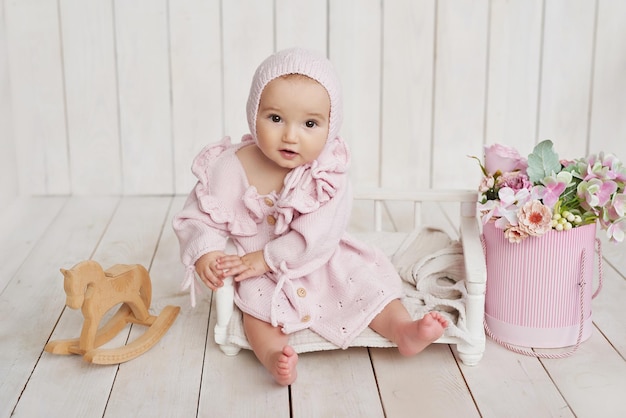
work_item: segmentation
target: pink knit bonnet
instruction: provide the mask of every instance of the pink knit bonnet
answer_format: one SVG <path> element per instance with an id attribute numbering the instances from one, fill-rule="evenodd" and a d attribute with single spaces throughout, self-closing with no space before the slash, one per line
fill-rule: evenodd
<path id="1" fill-rule="evenodd" d="M 262 91 L 269 82 L 278 77 L 290 74 L 300 74 L 308 77 L 320 83 L 327 91 L 330 98 L 330 105 L 329 132 L 327 140 L 337 137 L 342 122 L 341 99 L 341 93 L 339 79 L 330 61 L 324 56 L 315 52 L 299 48 L 293 48 L 277 52 L 263 61 L 257 69 L 253 78 L 247 103 L 247 118 L 250 132 L 256 141 L 256 118 Z"/>

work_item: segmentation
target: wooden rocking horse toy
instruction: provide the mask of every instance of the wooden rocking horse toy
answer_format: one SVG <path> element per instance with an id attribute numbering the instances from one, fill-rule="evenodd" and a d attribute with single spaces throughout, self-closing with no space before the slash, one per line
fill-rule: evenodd
<path id="1" fill-rule="evenodd" d="M 85 361 L 98 364 L 117 364 L 133 359 L 147 351 L 158 342 L 175 320 L 180 310 L 178 306 L 166 306 L 158 316 L 149 314 L 152 292 L 150 277 L 146 269 L 140 265 L 115 265 L 105 271 L 96 261 L 82 261 L 69 270 L 60 269 L 64 276 L 64 287 L 66 294 L 66 305 L 73 309 L 81 308 L 84 320 L 80 337 L 75 339 L 50 341 L 45 347 L 45 351 L 56 354 L 81 354 Z M 148 326 L 146 332 L 132 342 L 122 347 L 107 349 L 98 348 L 116 336 L 128 323 Z M 119 309 L 106 324 L 98 328 L 100 321 L 106 312 L 121 303 Z"/>

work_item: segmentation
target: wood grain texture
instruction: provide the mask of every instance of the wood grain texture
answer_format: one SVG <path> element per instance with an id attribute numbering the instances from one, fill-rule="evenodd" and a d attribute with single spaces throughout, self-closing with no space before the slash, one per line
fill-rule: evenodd
<path id="1" fill-rule="evenodd" d="M 156 315 L 167 305 L 181 306 L 181 312 L 172 326 L 156 346 L 139 358 L 121 365 L 117 374 L 111 400 L 107 406 L 107 413 L 111 416 L 195 416 L 198 408 L 198 395 L 201 389 L 202 369 L 207 338 L 210 304 L 202 300 L 195 309 L 190 307 L 188 294 L 180 291 L 180 282 L 184 276 L 184 269 L 178 257 L 178 242 L 170 225 L 173 215 L 182 208 L 183 198 L 176 198 L 171 204 L 151 265 L 150 272 L 153 288 L 153 298 L 152 309 Z M 141 335 L 146 328 L 133 326 L 129 336 L 130 342 Z M 137 375 L 147 380 L 145 385 L 137 386 Z M 150 402 L 132 402 L 135 397 L 142 397 Z"/>
<path id="2" fill-rule="evenodd" d="M 67 121 L 68 129 L 68 146 L 72 187 L 73 193 L 83 195 L 105 195 L 120 194 L 122 190 L 118 111 L 118 101 L 115 56 L 113 10 L 111 1 L 101 0 L 87 3 L 75 0 L 61 0 L 59 4 L 59 14 L 62 25 L 62 37 Z"/>
<path id="3" fill-rule="evenodd" d="M 343 109 L 344 118 L 341 134 L 350 146 L 353 160 L 351 171 L 353 181 L 360 186 L 376 186 L 380 184 L 380 105 L 381 95 L 380 91 L 381 79 L 381 27 L 382 13 L 379 1 L 371 0 L 359 1 L 331 0 L 329 4 L 330 19 L 329 24 L 329 58 L 333 62 L 341 80 L 344 98 Z M 359 14 L 354 12 L 360 10 Z"/>
<path id="4" fill-rule="evenodd" d="M 11 109 L 10 83 L 9 76 L 9 69 L 4 11 L 4 0 L 0 0 L 0 23 L 1 27 L 0 32 L 0 147 L 3 151 L 0 155 L 0 213 L 14 200 L 18 193 L 18 188 L 15 140 L 13 136 L 13 121 Z"/>
<path id="5" fill-rule="evenodd" d="M 471 367 L 460 365 L 461 370 L 467 384 L 471 389 L 477 406 L 483 417 L 495 418 L 505 416 L 556 416 L 571 417 L 575 416 L 569 407 L 567 400 L 563 398 L 558 389 L 553 384 L 550 377 L 542 367 L 541 363 L 535 358 L 513 353 L 500 346 L 488 338 L 485 355 L 478 366 Z"/>
<path id="6" fill-rule="evenodd" d="M 591 98 L 591 116 L 589 137 L 587 147 L 589 152 L 596 153 L 603 151 L 607 153 L 613 153 L 624 161 L 626 160 L 626 101 L 626 24 L 626 3 L 607 0 L 600 0 L 598 4 L 595 40 L 592 93 Z"/>
<path id="7" fill-rule="evenodd" d="M 623 256 L 624 244 L 607 248 L 604 289 L 593 303 L 594 333 L 571 358 L 547 361 L 512 353 L 488 339 L 486 352 L 478 366 L 464 366 L 448 345 L 437 344 L 414 358 L 404 358 L 394 349 L 371 350 L 370 358 L 364 349 L 301 355 L 298 380 L 290 390 L 277 385 L 249 350 L 227 358 L 211 338 L 215 318 L 211 308 L 211 292 L 205 292 L 194 310 L 189 307 L 188 295 L 178 288 L 184 269 L 178 260 L 178 244 L 170 225 L 171 217 L 181 208 L 185 197 L 152 197 L 114 198 L 26 198 L 12 211 L 13 217 L 0 219 L 0 248 L 18 261 L 20 268 L 1 271 L 12 276 L 0 295 L 0 334 L 3 343 L 0 352 L 0 416 L 79 416 L 92 417 L 129 415 L 141 417 L 170 416 L 246 417 L 251 416 L 353 416 L 413 416 L 420 411 L 429 416 L 560 416 L 569 417 L 624 416 L 625 352 L 623 302 L 626 290 L 625 271 L 614 260 Z M 81 313 L 63 308 L 65 299 L 59 267 L 69 267 L 90 256 L 108 266 L 116 262 L 141 262 L 150 267 L 154 293 L 152 307 L 156 312 L 169 303 L 183 307 L 180 316 L 158 344 L 140 357 L 119 366 L 91 366 L 75 356 L 59 356 L 41 352 L 47 340 L 75 335 L 83 322 Z M 424 221 L 430 225 L 455 224 L 457 209 L 445 204 L 439 210 L 423 206 Z M 136 338 L 142 329 L 134 328 L 109 344 L 116 346 Z M 20 235 L 31 217 L 42 217 Z M 388 219 L 386 223 L 404 226 L 404 219 Z M 398 217 L 393 205 L 385 216 Z M 41 216 L 47 207 L 51 213 Z"/>
<path id="8" fill-rule="evenodd" d="M 71 190 L 67 143 L 66 118 L 65 114 L 63 65 L 61 53 L 62 47 L 56 0 L 29 0 L 25 1 L 5 0 L 4 12 L 10 85 L 11 108 L 14 144 L 16 151 L 18 190 L 19 194 L 28 195 L 68 194 Z"/>
<path id="9" fill-rule="evenodd" d="M 543 359 L 542 363 L 546 370 L 559 388 L 560 393 L 565 397 L 576 416 L 595 416 L 619 417 L 626 415 L 626 406 L 623 401 L 623 394 L 626 389 L 626 362 L 600 332 L 594 332 L 590 338 L 579 348 L 575 355 L 565 359 Z M 542 352 L 546 350 L 536 350 Z"/>
<path id="10" fill-rule="evenodd" d="M 467 155 L 480 155 L 484 142 L 514 145 L 525 155 L 539 139 L 553 139 L 563 157 L 571 158 L 606 150 L 624 158 L 626 67 L 624 51 L 625 5 L 611 0 L 503 0 L 351 1 L 322 0 L 202 1 L 97 1 L 88 6 L 76 0 L 3 0 L 3 27 L 0 39 L 0 87 L 8 91 L 2 98 L 2 142 L 0 196 L 66 194 L 126 194 L 130 195 L 186 193 L 195 181 L 189 169 L 193 157 L 205 145 L 230 135 L 236 143 L 248 130 L 245 105 L 253 72 L 262 60 L 276 50 L 298 45 L 326 53 L 338 69 L 344 88 L 345 121 L 341 133 L 352 149 L 352 178 L 358 186 L 423 187 L 475 187 L 480 175 Z"/>
<path id="11" fill-rule="evenodd" d="M 292 407 L 294 416 L 304 416 L 317 417 L 332 416 L 385 417 L 383 409 L 378 399 L 378 391 L 374 375 L 370 365 L 370 360 L 367 348 L 352 348 L 335 352 L 326 351 L 302 354 L 299 359 L 298 370 L 298 380 L 292 386 Z M 334 385 L 326 385 L 330 381 L 334 381 Z M 337 391 L 336 387 L 342 387 L 342 391 Z"/>
<path id="12" fill-rule="evenodd" d="M 540 72 L 543 25 L 543 0 L 527 1 L 523 0 L 507 1 L 497 0 L 490 3 L 489 50 L 485 143 L 490 144 L 499 143 L 516 147 L 523 156 L 531 152 L 536 141 L 539 90 L 540 86 Z"/>
<path id="13" fill-rule="evenodd" d="M 328 2 L 318 2 L 307 0 L 275 0 L 275 40 L 276 50 L 280 50 L 293 47 L 299 47 L 311 49 L 319 52 L 323 54 L 327 54 L 328 39 Z"/>
<path id="14" fill-rule="evenodd" d="M 273 0 L 262 0 L 251 2 L 240 0 L 222 2 L 222 25 L 223 63 L 224 68 L 223 79 L 223 95 L 224 133 L 232 138 L 233 142 L 239 142 L 241 137 L 249 131 L 246 114 L 246 104 L 253 75 L 258 65 L 268 56 L 274 52 L 274 17 Z"/>
<path id="15" fill-rule="evenodd" d="M 2 348 L 0 358 L 3 378 L 0 382 L 0 416 L 10 416 L 19 399 L 26 400 L 14 411 L 18 417 L 22 410 L 26 416 L 50 415 L 53 410 L 64 409 L 67 405 L 58 394 L 63 388 L 57 385 L 49 385 L 49 381 L 57 381 L 58 376 L 89 378 L 90 373 L 84 373 L 89 367 L 79 360 L 76 368 L 65 370 L 67 358 L 50 357 L 50 362 L 41 362 L 43 348 L 63 311 L 65 302 L 62 276 L 59 271 L 60 266 L 70 267 L 81 260 L 89 258 L 105 230 L 117 203 L 118 198 L 73 198 L 57 216 L 25 260 L 23 266 L 15 275 L 0 295 L 0 317 L 2 321 Z M 52 365 L 61 369 L 57 377 L 46 374 Z M 47 364 L 34 374 L 35 366 L 43 364 Z M 25 389 L 26 383 L 32 378 L 34 383 Z M 73 327 L 72 334 L 78 329 Z M 91 369 L 95 374 L 97 369 Z"/>
<path id="16" fill-rule="evenodd" d="M 377 380 L 381 389 L 380 396 L 387 415 L 395 417 L 413 416 L 446 417 L 454 416 L 473 417 L 480 416 L 473 402 L 471 394 L 465 384 L 463 377 L 456 366 L 455 358 L 451 355 L 449 346 L 444 344 L 437 344 L 429 347 L 417 356 L 409 358 L 402 357 L 396 350 L 380 349 L 371 349 L 373 366 L 376 371 Z"/>
<path id="17" fill-rule="evenodd" d="M 626 320 L 619 307 L 621 302 L 626 295 L 626 280 L 624 280 L 623 266 L 617 269 L 605 261 L 603 269 L 604 273 L 602 290 L 594 300 L 592 304 L 593 310 L 592 314 L 594 323 L 597 328 L 593 332 L 601 332 L 622 357 L 626 357 L 626 333 L 623 332 L 626 328 Z M 597 288 L 597 276 L 595 281 L 594 289 Z M 622 255 L 623 258 L 623 245 L 621 245 Z"/>
<path id="18" fill-rule="evenodd" d="M 29 385 L 20 398 L 26 402 L 20 404 L 20 413 L 33 416 L 42 405 L 59 405 L 71 416 L 102 416 L 108 402 L 109 395 L 117 374 L 117 366 L 102 366 L 87 363 L 75 356 L 61 356 L 45 353 L 39 363 L 36 373 L 31 377 Z M 97 243 L 83 242 L 84 248 L 93 251 L 93 257 L 83 256 L 83 259 L 92 258 L 101 264 L 105 269 L 115 264 L 141 264 L 149 268 L 171 198 L 124 198 L 117 208 L 105 233 Z M 83 317 L 79 312 L 65 309 L 54 329 L 51 339 L 73 338 L 79 335 Z M 129 336 L 129 329 L 121 332 L 102 348 L 122 347 Z M 62 278 L 49 283 L 51 293 L 63 291 Z M 141 398 L 141 386 L 133 386 L 136 392 L 126 394 L 134 398 Z M 56 299 L 57 305 L 54 309 L 61 311 L 63 307 L 63 299 Z M 58 384 L 47 390 L 50 381 L 56 381 Z M 71 267 L 74 263 L 70 265 L 61 264 L 57 267 Z M 55 319 L 59 318 L 58 314 L 48 316 Z M 90 214 L 89 208 L 85 208 L 85 215 Z M 78 367 L 69 367 L 73 363 L 78 363 Z M 91 216 L 96 215 L 91 207 Z M 46 397 L 42 399 L 42 391 Z"/>
<path id="19" fill-rule="evenodd" d="M 432 132 L 435 53 L 436 1 L 417 2 L 406 0 L 384 2 L 383 19 L 383 55 L 382 59 L 381 136 L 381 185 L 385 187 L 408 188 L 426 188 L 430 186 L 432 163 Z"/>
<path id="20" fill-rule="evenodd" d="M 130 2 L 121 0 L 115 0 L 114 5 L 117 70 L 119 90 L 119 107 L 121 158 L 123 174 L 123 193 L 133 195 L 174 193 L 173 177 L 170 78 L 167 1 L 163 0 L 143 0 Z"/>
<path id="21" fill-rule="evenodd" d="M 290 401 L 288 388 L 275 384 L 272 378 L 251 351 L 246 350 L 233 357 L 226 356 L 214 342 L 211 336 L 216 322 L 215 306 L 212 302 L 209 326 L 210 334 L 206 342 L 204 363 L 202 367 L 202 387 L 200 393 L 198 406 L 199 416 L 223 418 L 233 417 L 262 416 L 282 418 L 290 417 L 289 407 Z M 209 299 L 201 303 L 209 303 Z"/>
<path id="22" fill-rule="evenodd" d="M 42 197 L 33 199 L 23 198 L 12 200 L 10 205 L 4 210 L 0 227 L 0 236 L 12 238 L 0 241 L 0 294 L 12 279 L 44 233 L 62 209 L 68 199 L 61 197 Z"/>
<path id="23" fill-rule="evenodd" d="M 465 188 L 473 188 L 480 179 L 474 162 L 467 158 L 468 154 L 481 154 L 484 137 L 484 116 L 486 95 L 485 88 L 487 80 L 487 50 L 489 6 L 487 0 L 475 1 L 446 1 L 438 1 L 437 14 L 437 33 L 435 83 L 433 142 L 433 168 L 431 182 L 432 187 Z"/>
<path id="24" fill-rule="evenodd" d="M 538 140 L 551 139 L 561 151 L 562 158 L 576 158 L 586 154 L 586 148 L 590 106 L 590 95 L 592 79 L 593 47 L 595 24 L 596 3 L 583 0 L 552 0 L 545 2 L 544 30 L 541 77 L 541 86 L 538 121 Z"/>
<path id="25" fill-rule="evenodd" d="M 190 168 L 192 160 L 205 145 L 219 141 L 224 135 L 223 116 L 222 59 L 220 2 L 216 0 L 183 0 L 169 2 L 169 37 L 171 62 L 172 96 L 173 152 L 175 193 L 186 194 L 197 180 L 191 173 Z"/>

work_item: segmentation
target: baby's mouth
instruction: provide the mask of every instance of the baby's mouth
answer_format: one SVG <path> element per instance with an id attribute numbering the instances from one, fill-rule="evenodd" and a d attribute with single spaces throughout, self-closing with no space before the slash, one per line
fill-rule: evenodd
<path id="1" fill-rule="evenodd" d="M 297 152 L 287 149 L 284 149 L 280 150 L 280 152 L 283 157 L 287 159 L 292 159 L 296 157 L 298 155 Z"/>

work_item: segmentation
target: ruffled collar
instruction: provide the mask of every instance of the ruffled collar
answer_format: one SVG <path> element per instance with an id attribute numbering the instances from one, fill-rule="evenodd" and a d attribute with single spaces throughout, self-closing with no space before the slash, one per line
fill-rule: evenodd
<path id="1" fill-rule="evenodd" d="M 278 197 L 276 208 L 278 215 L 276 224 L 275 233 L 280 234 L 286 231 L 294 216 L 295 212 L 302 214 L 310 213 L 316 210 L 322 205 L 334 197 L 338 189 L 344 186 L 345 178 L 350 158 L 348 148 L 341 138 L 337 137 L 329 141 L 318 158 L 310 163 L 296 168 L 289 172 L 285 179 L 283 188 Z"/>
<path id="2" fill-rule="evenodd" d="M 244 169 L 235 153 L 241 148 L 255 142 L 251 135 L 245 135 L 240 144 L 231 144 L 230 138 L 226 138 L 219 143 L 203 150 L 193 163 L 192 170 L 200 181 L 196 187 L 196 195 L 202 210 L 209 214 L 216 223 L 223 224 L 231 234 L 241 236 L 251 236 L 257 233 L 257 224 L 264 221 L 262 201 L 268 197 L 275 203 L 276 219 L 274 234 L 280 235 L 287 231 L 295 216 L 312 212 L 334 197 L 338 189 L 344 186 L 346 173 L 349 165 L 350 157 L 348 149 L 344 141 L 339 137 L 329 141 L 318 158 L 312 162 L 298 167 L 290 171 L 285 178 L 282 190 L 278 193 L 273 192 L 267 195 L 260 195 L 255 187 L 249 184 Z M 229 158 L 233 158 L 243 180 L 244 192 L 242 198 L 244 212 L 240 213 L 225 202 L 221 196 L 219 184 L 210 184 L 207 165 L 227 152 Z M 232 183 L 224 186 L 232 189 Z"/>

